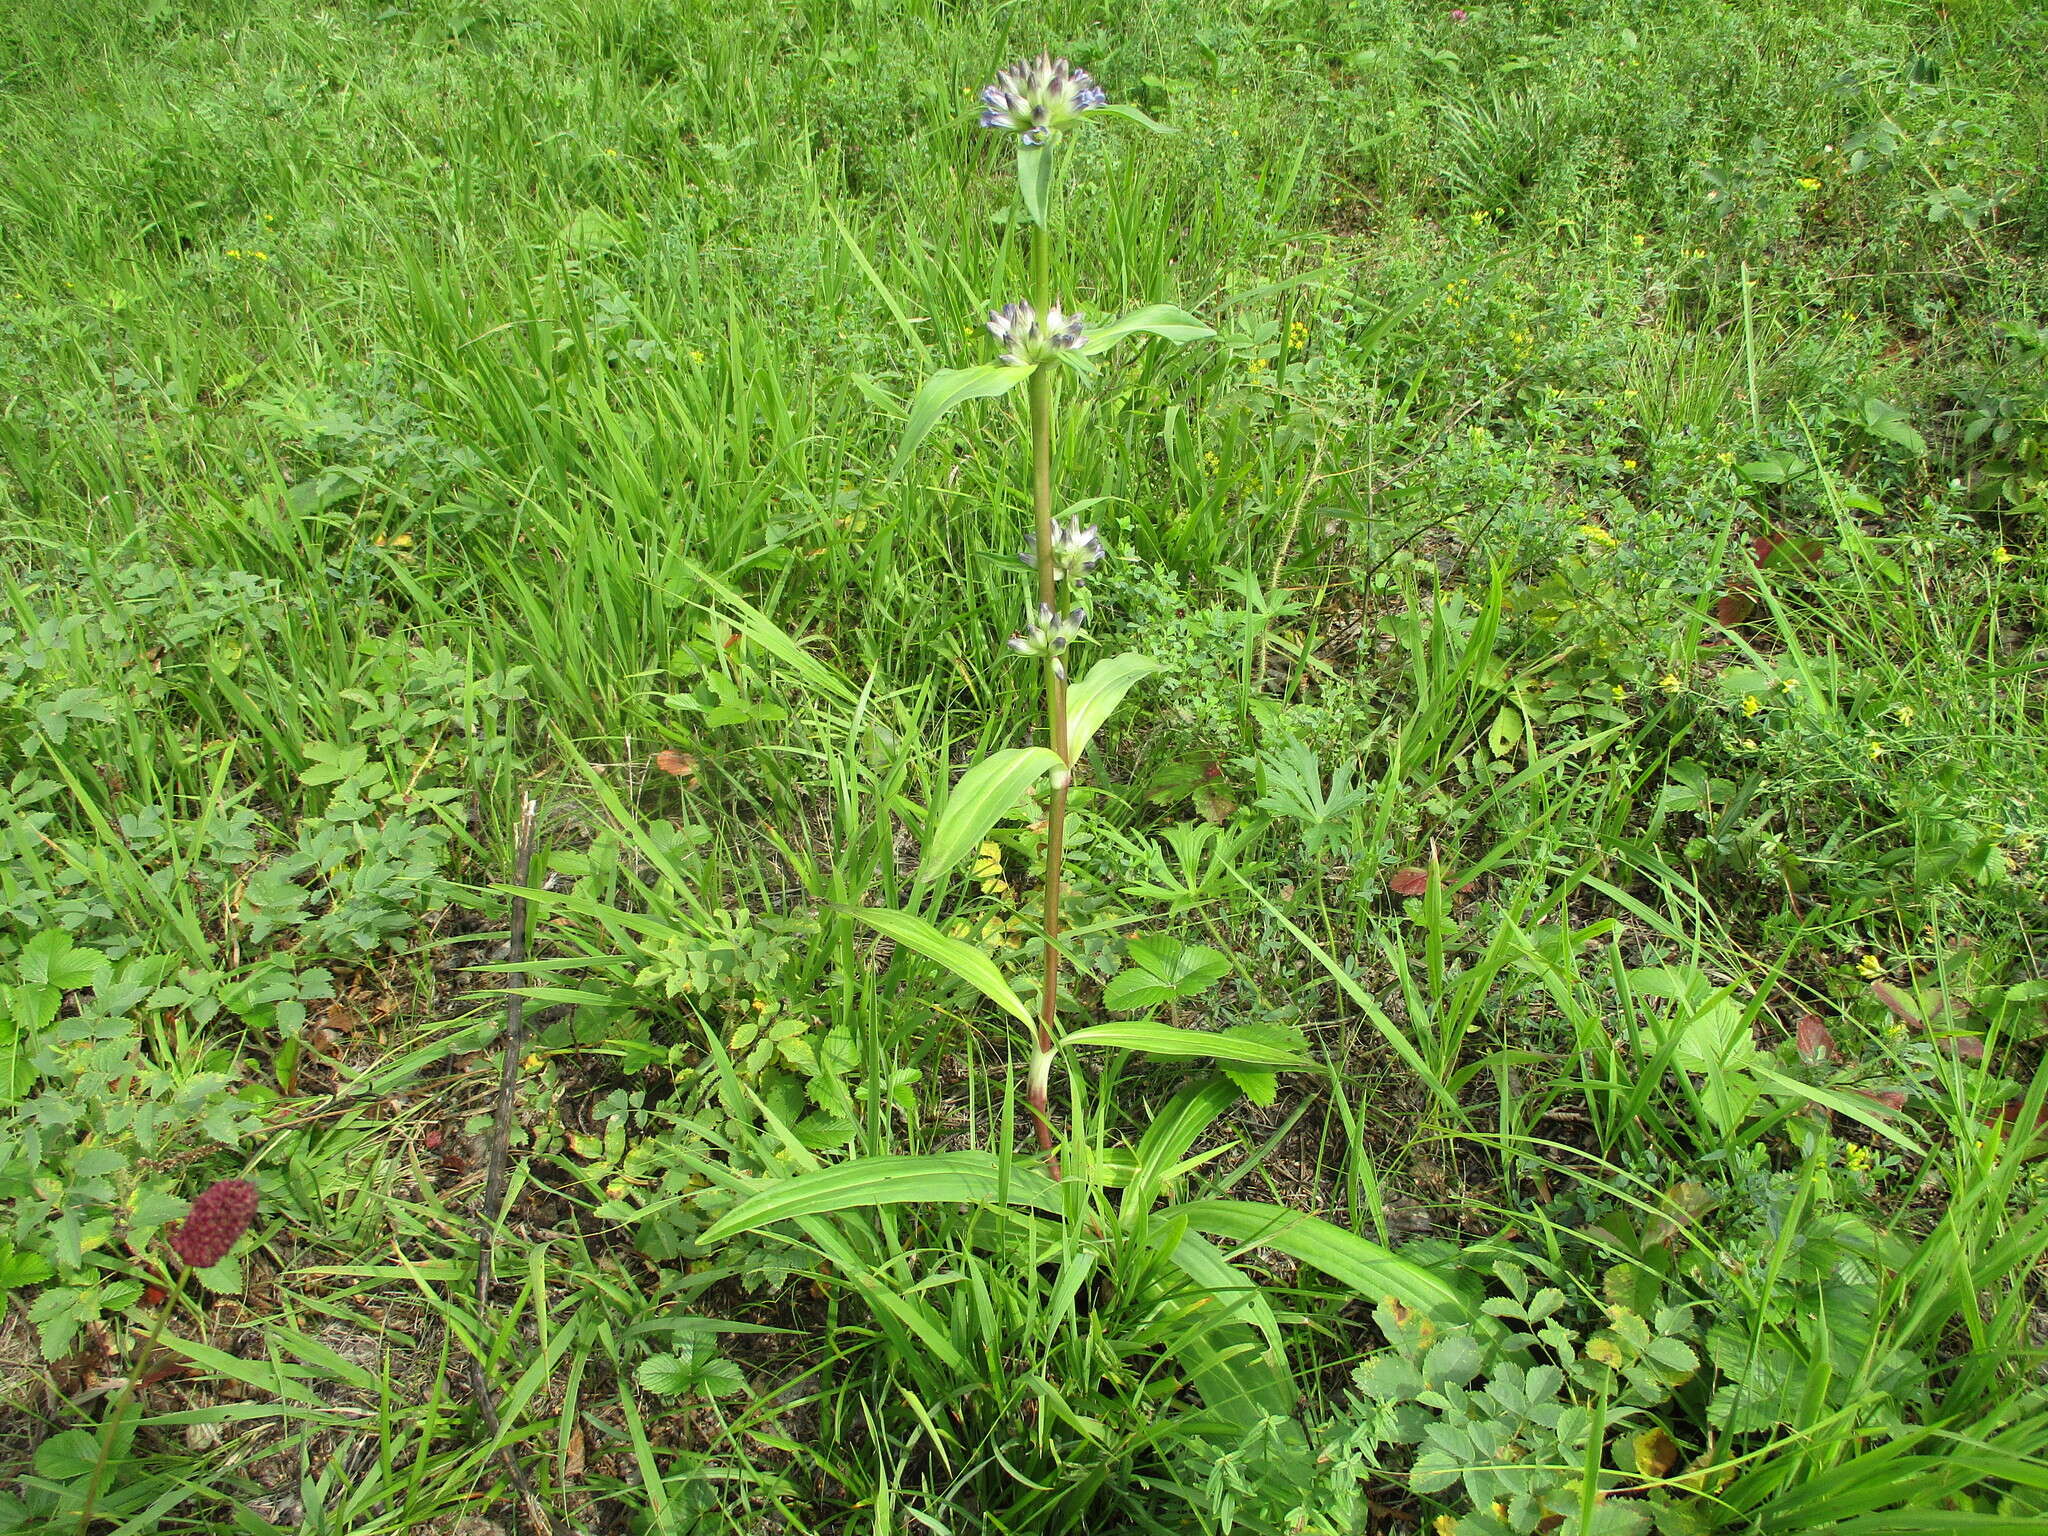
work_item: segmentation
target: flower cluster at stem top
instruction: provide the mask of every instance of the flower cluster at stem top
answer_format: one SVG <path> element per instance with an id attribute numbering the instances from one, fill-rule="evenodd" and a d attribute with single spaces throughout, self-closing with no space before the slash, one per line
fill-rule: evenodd
<path id="1" fill-rule="evenodd" d="M 998 72 L 995 81 L 982 90 L 980 97 L 985 109 L 979 119 L 981 127 L 1019 134 L 1028 148 L 1046 144 L 1054 130 L 1079 119 L 1082 113 L 1107 105 L 1107 96 L 1087 71 L 1075 68 L 1066 60 L 1041 54 L 1036 61 L 1024 60 Z"/>

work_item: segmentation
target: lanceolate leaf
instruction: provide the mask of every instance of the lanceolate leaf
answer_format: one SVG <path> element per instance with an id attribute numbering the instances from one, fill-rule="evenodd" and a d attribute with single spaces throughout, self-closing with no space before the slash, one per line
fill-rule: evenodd
<path id="1" fill-rule="evenodd" d="M 1061 762 L 1056 754 L 1046 747 L 1027 747 L 1001 751 L 971 766 L 957 782 L 927 837 L 925 855 L 916 875 L 919 880 L 932 880 L 970 853 L 1003 815 L 1016 806 L 1027 787 Z"/>
<path id="2" fill-rule="evenodd" d="M 1062 1207 L 1055 1184 L 1043 1174 L 1022 1165 L 1003 1166 L 995 1157 L 979 1151 L 946 1154 L 865 1157 L 778 1182 L 741 1202 L 704 1233 L 701 1241 L 709 1245 L 785 1220 L 866 1207 L 921 1202 L 1004 1202 L 1056 1212 Z"/>
<path id="3" fill-rule="evenodd" d="M 1017 155 L 1017 169 L 1019 190 L 1028 216 L 1034 224 L 1042 228 L 1047 224 L 1046 200 L 1049 186 L 1052 155 L 1052 146 L 1029 147 L 1020 145 Z"/>
<path id="4" fill-rule="evenodd" d="M 1255 1066 L 1300 1069 L 1311 1064 L 1300 1052 L 1260 1039 L 1179 1028 L 1147 1020 L 1090 1025 L 1063 1037 L 1065 1045 L 1096 1045 L 1141 1051 L 1153 1055 L 1182 1059 L 1213 1059 Z"/>
<path id="5" fill-rule="evenodd" d="M 1179 132 L 1176 128 L 1156 121 L 1137 107 L 1128 103 L 1117 102 L 1104 104 L 1091 110 L 1102 115 L 1118 117 L 1136 123 L 1155 133 L 1166 134 Z"/>
<path id="6" fill-rule="evenodd" d="M 1085 747 L 1132 687 L 1143 678 L 1162 669 L 1159 662 L 1138 652 L 1127 652 L 1098 662 L 1068 691 L 1067 704 L 1069 764 L 1077 763 Z"/>
<path id="7" fill-rule="evenodd" d="M 1377 1300 L 1390 1296 L 1439 1320 L 1463 1315 L 1470 1309 L 1465 1297 L 1430 1269 L 1399 1257 L 1382 1246 L 1331 1223 L 1273 1206 L 1245 1201 L 1216 1199 L 1192 1201 L 1175 1207 L 1175 1213 L 1186 1217 L 1192 1229 L 1244 1244 L 1277 1249 L 1347 1285 L 1362 1298 Z"/>
<path id="8" fill-rule="evenodd" d="M 894 461 L 892 473 L 900 473 L 922 440 L 949 411 L 969 400 L 1003 395 L 1028 378 L 1033 369 L 1023 365 L 985 364 L 963 369 L 939 371 L 926 381 L 913 400 Z"/>
<path id="9" fill-rule="evenodd" d="M 981 950 L 941 933 L 928 922 L 912 914 L 885 908 L 850 908 L 854 916 L 905 947 L 936 962 L 998 1004 L 1027 1027 L 1035 1026 L 1033 1016 L 992 960 Z"/>
<path id="10" fill-rule="evenodd" d="M 1215 332 L 1187 312 L 1174 306 L 1160 304 L 1144 306 L 1089 332 L 1081 351 L 1088 355 L 1099 354 L 1126 337 L 1137 334 L 1151 335 L 1178 344 L 1212 337 Z"/>
<path id="11" fill-rule="evenodd" d="M 1164 1215 L 1180 1237 L 1170 1250 L 1173 1263 L 1192 1282 L 1193 1293 L 1181 1289 L 1178 1303 L 1193 1310 L 1176 1325 L 1175 1355 L 1185 1363 L 1207 1409 L 1247 1428 L 1270 1416 L 1287 1417 L 1293 1410 L 1298 1391 L 1285 1355 L 1280 1326 L 1263 1291 L 1229 1263 L 1215 1247 L 1174 1219 L 1171 1207 Z"/>

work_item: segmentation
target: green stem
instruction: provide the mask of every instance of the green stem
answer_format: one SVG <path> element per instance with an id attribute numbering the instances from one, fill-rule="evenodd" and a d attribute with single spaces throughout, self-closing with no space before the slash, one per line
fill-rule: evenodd
<path id="1" fill-rule="evenodd" d="M 1048 823 L 1043 912 L 1044 966 L 1038 1023 L 1028 1086 L 1028 1099 L 1039 1145 L 1057 1178 L 1058 1168 L 1049 1109 L 1049 1087 L 1057 1040 L 1057 994 L 1061 963 L 1059 939 L 1068 771 L 1064 766 L 1055 770 Z M 1059 610 L 1052 546 L 1054 535 L 1051 470 L 1054 362 L 1039 364 L 1028 383 L 1038 602 L 1044 609 Z M 1049 743 L 1064 765 L 1069 757 L 1065 673 L 1058 657 L 1045 662 L 1045 692 Z M 1032 304 L 1042 324 L 1051 307 L 1050 253 L 1052 234 L 1048 223 L 1034 229 L 1031 242 Z"/>
<path id="2" fill-rule="evenodd" d="M 162 1336 L 165 1325 L 181 1294 L 185 1268 L 182 1264 L 172 1277 L 154 1323 L 101 1432 L 96 1460 L 87 1488 L 77 1527 L 77 1536 L 88 1536 L 94 1511 L 121 1420 L 136 1394 Z"/>

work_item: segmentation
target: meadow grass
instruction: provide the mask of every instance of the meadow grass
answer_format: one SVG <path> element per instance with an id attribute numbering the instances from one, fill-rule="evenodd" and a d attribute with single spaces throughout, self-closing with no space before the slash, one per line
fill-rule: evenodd
<path id="1" fill-rule="evenodd" d="M 72 1530 L 135 1343 L 174 1308 L 89 1522 L 100 1532 L 1628 1532 L 2048 1530 L 2048 1410 L 2040 1385 L 2048 652 L 2042 640 L 2048 440 L 2048 20 L 2024 0 L 1435 4 L 1285 0 L 1101 8 L 602 0 L 424 0 L 387 6 L 196 0 L 119 9 L 23 4 L 0 18 L 0 1500 L 0 1530 Z M 893 470 L 907 405 L 931 371 L 987 361 L 986 311 L 1028 293 L 1028 240 L 1004 150 L 973 118 L 994 69 L 1050 46 L 1175 131 L 1078 134 L 1063 152 L 1057 291 L 1093 316 L 1170 303 L 1213 326 L 1213 340 L 1129 350 L 1062 395 L 1056 481 L 1115 551 L 1091 584 L 1097 648 L 1159 661 L 1078 770 L 1067 834 L 1068 1024 L 1110 1021 L 1150 955 L 1184 960 L 1146 1016 L 1304 1046 L 1310 1071 L 1071 1052 L 1054 1087 L 1068 1176 L 1047 1196 L 1011 1076 L 1031 1044 L 945 969 L 846 915 L 912 903 L 1027 991 L 1041 969 L 1042 815 L 1020 807 L 960 869 L 916 879 L 919 840 L 959 769 L 1043 726 L 1030 669 L 999 666 L 1032 510 L 1012 442 L 1024 396 L 966 407 Z M 257 1237 L 167 1299 L 160 1234 L 213 1177 L 260 1186 Z M 493 1286 L 472 1290 L 508 971 L 531 1009 Z M 740 1229 L 750 1196 L 929 1155 L 927 1199 Z M 529 960 L 506 942 L 521 804 L 541 806 Z M 1335 1251 L 1251 1220 L 1252 1205 L 1330 1220 L 1366 1245 Z M 1426 1320 L 1385 1302 L 1406 1275 L 1443 1289 Z M 1002 1196 L 967 1191 L 967 1154 L 995 1156 Z"/>

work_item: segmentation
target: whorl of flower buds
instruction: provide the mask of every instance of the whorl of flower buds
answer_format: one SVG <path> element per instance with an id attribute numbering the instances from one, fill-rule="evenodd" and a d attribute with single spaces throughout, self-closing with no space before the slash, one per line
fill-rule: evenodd
<path id="1" fill-rule="evenodd" d="M 999 361 L 1012 366 L 1034 365 L 1048 360 L 1059 350 L 1075 350 L 1083 346 L 1086 339 L 1082 313 L 1064 314 L 1056 306 L 1049 308 L 1042 321 L 1032 304 L 1012 303 L 990 313 L 987 329 L 1005 349 Z"/>
<path id="2" fill-rule="evenodd" d="M 994 81 L 979 94 L 984 107 L 979 123 L 987 129 L 1019 133 L 1025 146 L 1035 147 L 1046 143 L 1054 130 L 1078 119 L 1083 113 L 1107 105 L 1107 96 L 1086 71 L 1074 67 L 1065 59 L 1042 53 L 1036 61 L 1023 60 L 998 73 Z"/>
<path id="3" fill-rule="evenodd" d="M 1063 524 L 1055 523 L 1051 554 L 1056 580 L 1065 580 L 1075 587 L 1082 585 L 1097 564 L 1104 558 L 1105 548 L 1096 525 L 1082 526 L 1077 516 Z"/>
<path id="4" fill-rule="evenodd" d="M 168 1241 L 181 1262 L 195 1269 L 209 1268 L 224 1258 L 252 1223 L 257 1212 L 258 1190 L 247 1180 L 233 1179 L 216 1182 L 196 1198 L 187 1217 Z"/>
<path id="5" fill-rule="evenodd" d="M 1028 622 L 1024 630 L 1009 639 L 1010 647 L 1022 655 L 1041 658 L 1061 656 L 1075 641 L 1086 638 L 1085 627 L 1088 615 L 1085 608 L 1076 608 L 1061 614 L 1045 604 L 1039 604 L 1035 620 Z"/>

